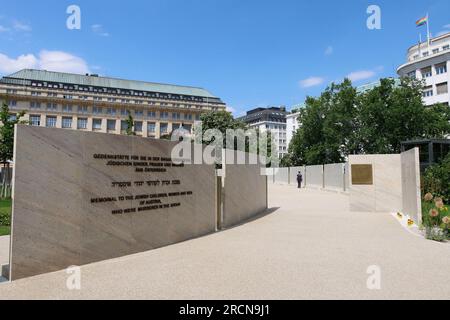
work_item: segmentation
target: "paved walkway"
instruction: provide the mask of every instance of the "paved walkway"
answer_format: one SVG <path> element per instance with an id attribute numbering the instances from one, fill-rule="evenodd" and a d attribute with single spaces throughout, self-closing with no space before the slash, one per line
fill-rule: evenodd
<path id="1" fill-rule="evenodd" d="M 345 195 L 308 190 L 299 190 L 286 186 L 270 186 L 270 206 L 280 208 L 268 215 L 246 224 L 217 234 L 148 252 L 93 264 L 82 267 L 82 290 L 77 292 L 66 290 L 66 273 L 60 272 L 0 285 L 0 298 L 89 299 L 93 298 L 132 299 L 357 299 L 398 299 L 435 298 L 450 299 L 450 246 L 425 240 L 406 232 L 390 214 L 349 213 L 348 208 L 348 199 Z M 374 264 L 381 268 L 381 290 L 368 290 L 366 269 Z"/>

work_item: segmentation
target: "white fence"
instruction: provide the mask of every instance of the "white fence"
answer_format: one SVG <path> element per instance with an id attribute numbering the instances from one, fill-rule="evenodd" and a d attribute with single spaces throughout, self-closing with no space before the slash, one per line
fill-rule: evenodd
<path id="1" fill-rule="evenodd" d="M 327 190 L 344 192 L 348 191 L 349 183 L 348 164 L 340 163 L 338 164 L 332 164 L 311 166 L 280 168 L 276 169 L 273 178 L 273 183 L 278 184 L 284 184 L 297 185 L 297 176 L 299 172 L 302 174 L 303 180 L 303 187 L 312 188 L 317 188 Z"/>

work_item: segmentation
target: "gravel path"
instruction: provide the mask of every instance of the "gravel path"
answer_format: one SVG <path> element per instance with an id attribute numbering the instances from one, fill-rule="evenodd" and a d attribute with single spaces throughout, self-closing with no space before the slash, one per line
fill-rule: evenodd
<path id="1" fill-rule="evenodd" d="M 70 292 L 66 287 L 67 274 L 63 271 L 9 283 L 0 284 L 0 298 L 67 299 L 303 299 L 450 299 L 450 246 L 425 240 L 405 231 L 391 214 L 353 213 L 348 212 L 348 199 L 346 195 L 309 190 L 300 190 L 287 186 L 270 186 L 270 208 L 279 208 L 269 214 L 251 222 L 223 232 L 160 249 L 82 267 L 82 290 Z M 381 290 L 368 290 L 367 285 L 367 268 L 374 265 L 381 269 Z"/>

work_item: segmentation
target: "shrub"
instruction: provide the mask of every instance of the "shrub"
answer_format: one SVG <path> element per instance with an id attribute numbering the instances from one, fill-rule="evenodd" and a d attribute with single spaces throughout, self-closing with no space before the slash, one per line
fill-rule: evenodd
<path id="1" fill-rule="evenodd" d="M 427 192 L 437 196 L 442 197 L 445 202 L 450 203 L 450 154 L 443 159 L 441 163 L 432 166 L 427 169 L 423 177 L 422 186 L 424 192 Z"/>
<path id="2" fill-rule="evenodd" d="M 10 214 L 6 213 L 0 213 L 0 226 L 11 226 L 11 218 Z"/>
<path id="3" fill-rule="evenodd" d="M 434 197 L 431 193 L 427 193 L 424 197 L 423 210 L 423 225 L 425 229 L 425 234 L 426 238 L 432 240 L 441 242 L 447 240 L 450 235 L 450 213 L 448 207 L 446 207 L 442 198 L 440 197 Z"/>

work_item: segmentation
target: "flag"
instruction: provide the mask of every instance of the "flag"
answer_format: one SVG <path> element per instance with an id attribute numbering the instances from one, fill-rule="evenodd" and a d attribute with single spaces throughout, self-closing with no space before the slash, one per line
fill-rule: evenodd
<path id="1" fill-rule="evenodd" d="M 420 19 L 416 22 L 416 26 L 419 27 L 424 25 L 428 23 L 428 16 L 425 17 Z"/>

